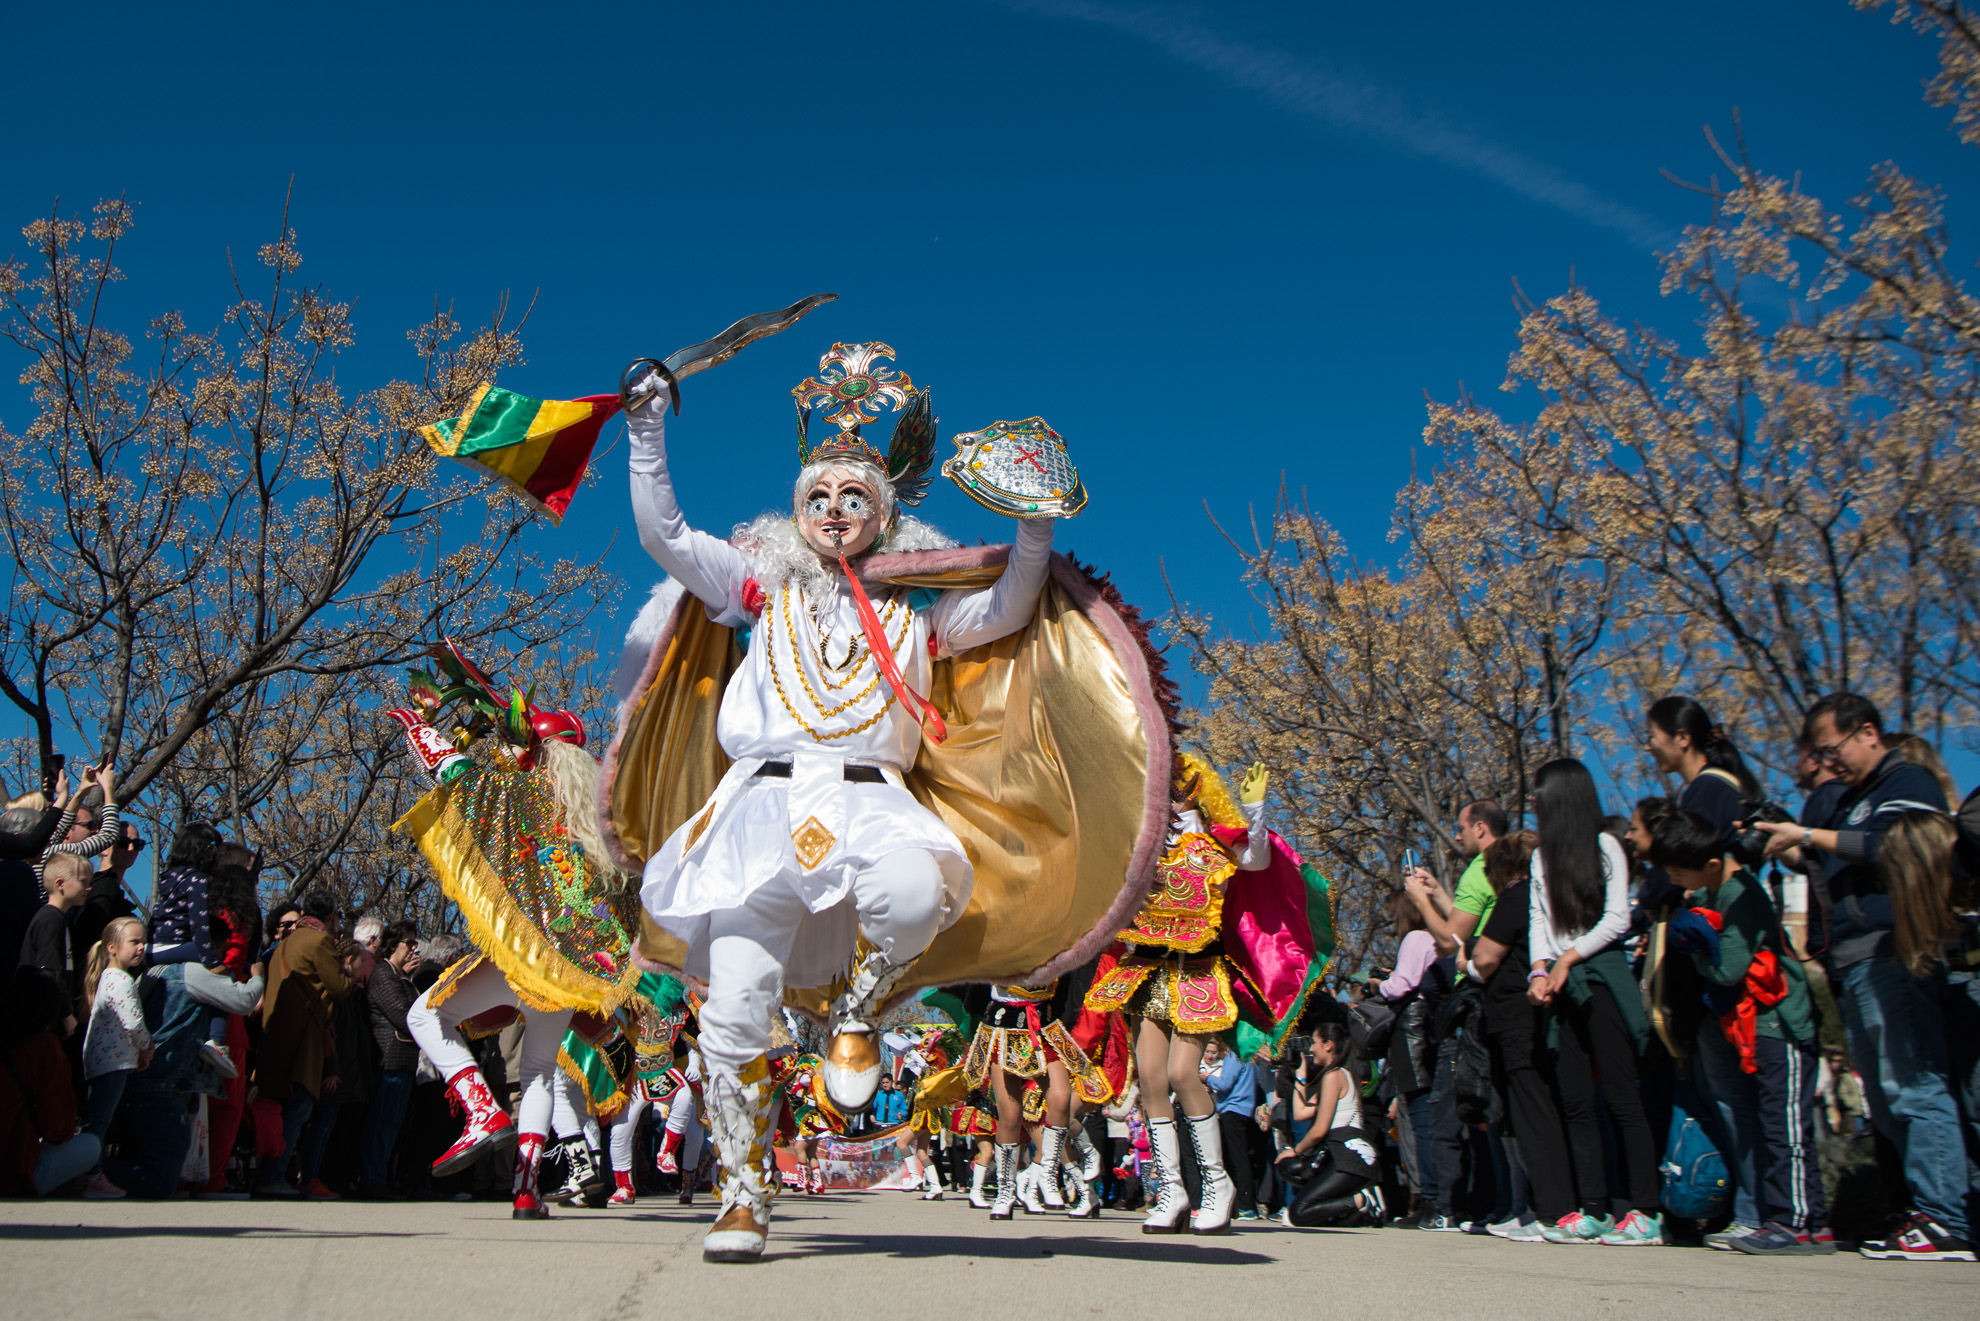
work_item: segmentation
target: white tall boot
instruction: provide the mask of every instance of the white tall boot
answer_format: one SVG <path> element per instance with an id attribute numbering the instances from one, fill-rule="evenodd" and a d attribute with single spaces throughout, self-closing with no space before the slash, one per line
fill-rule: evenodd
<path id="1" fill-rule="evenodd" d="M 774 1097 L 766 1058 L 758 1055 L 732 1077 L 724 1067 L 711 1068 L 704 1087 L 704 1100 L 721 1167 L 721 1212 L 704 1239 L 703 1257 L 708 1262 L 745 1262 L 757 1259 L 764 1249 L 774 1188 L 766 1172 L 769 1121 Z"/>
<path id="2" fill-rule="evenodd" d="M 1148 1123 L 1152 1170 L 1156 1186 L 1144 1192 L 1152 1194 L 1149 1212 L 1141 1225 L 1145 1235 L 1183 1232 L 1189 1212 L 1189 1202 L 1181 1171 L 1180 1145 L 1175 1120 L 1151 1118 Z"/>
<path id="3" fill-rule="evenodd" d="M 922 1200 L 926 1201 L 943 1200 L 944 1190 L 940 1180 L 938 1164 L 932 1159 L 923 1168 L 923 1185 Z"/>
<path id="4" fill-rule="evenodd" d="M 1040 1194 L 1042 1165 L 1035 1160 L 1017 1176 L 1016 1183 L 1019 1202 L 1030 1215 L 1043 1215 L 1048 1212 Z"/>
<path id="5" fill-rule="evenodd" d="M 990 1210 L 993 1204 L 984 1191 L 990 1170 L 989 1162 L 978 1163 L 972 1159 L 971 1166 L 971 1182 L 968 1197 L 971 1206 L 980 1210 Z"/>
<path id="6" fill-rule="evenodd" d="M 1065 1128 L 1047 1127 L 1040 1131 L 1038 1157 L 1032 1168 L 1039 1170 L 1037 1185 L 1045 1209 L 1061 1212 L 1067 1208 L 1059 1184 L 1059 1169 L 1063 1158 L 1067 1134 Z"/>
<path id="7" fill-rule="evenodd" d="M 1088 1137 L 1083 1126 L 1076 1123 L 1068 1128 L 1068 1150 L 1072 1157 L 1078 1161 L 1083 1182 L 1091 1183 L 1100 1178 L 1103 1163 L 1101 1153 Z"/>
<path id="8" fill-rule="evenodd" d="M 1219 1116 L 1214 1112 L 1207 1116 L 1185 1118 L 1197 1153 L 1201 1182 L 1201 1207 L 1191 1215 L 1190 1232 L 1201 1235 L 1223 1234 L 1229 1230 L 1235 1202 L 1236 1190 L 1224 1167 Z"/>
<path id="9" fill-rule="evenodd" d="M 1098 1218 L 1098 1201 L 1090 1182 L 1081 1177 L 1083 1172 L 1080 1165 L 1068 1162 L 1061 1166 L 1062 1171 L 1071 1180 L 1075 1190 L 1074 1199 L 1068 1210 L 1069 1218 Z"/>
<path id="10" fill-rule="evenodd" d="M 892 964 L 876 951 L 869 953 L 851 973 L 845 990 L 830 1002 L 827 1043 L 820 1072 L 828 1098 L 839 1111 L 848 1116 L 868 1110 L 877 1091 L 883 1064 L 873 1021 L 883 1000 L 907 971 L 909 963 Z"/>
<path id="11" fill-rule="evenodd" d="M 994 1157 L 996 1165 L 997 1193 L 990 1207 L 990 1219 L 995 1220 L 1012 1220 L 1018 1195 L 1017 1144 L 1000 1144 L 994 1146 Z"/>

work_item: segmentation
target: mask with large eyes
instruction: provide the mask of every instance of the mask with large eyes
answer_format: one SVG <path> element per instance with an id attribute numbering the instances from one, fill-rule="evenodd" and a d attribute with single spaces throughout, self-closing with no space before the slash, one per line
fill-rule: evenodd
<path id="1" fill-rule="evenodd" d="M 873 505 L 868 497 L 855 491 L 841 494 L 838 500 L 839 509 L 847 516 L 853 518 L 864 518 L 871 512 Z M 832 512 L 833 502 L 828 496 L 813 496 L 806 501 L 806 511 L 812 518 L 825 518 Z"/>

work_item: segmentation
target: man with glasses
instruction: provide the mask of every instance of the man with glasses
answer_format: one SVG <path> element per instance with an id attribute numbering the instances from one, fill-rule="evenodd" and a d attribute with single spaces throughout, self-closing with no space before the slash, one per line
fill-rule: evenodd
<path id="1" fill-rule="evenodd" d="M 137 907 L 128 895 L 124 877 L 147 844 L 135 822 L 125 818 L 122 822 L 121 838 L 99 857 L 99 867 L 92 879 L 87 896 L 72 928 L 76 947 L 83 961 L 110 921 L 118 917 L 138 915 Z"/>
<path id="2" fill-rule="evenodd" d="M 1914 978 L 1895 956 L 1893 910 L 1877 860 L 1884 832 L 1905 811 L 1947 812 L 1949 807 L 1934 775 L 1885 747 L 1879 714 L 1867 698 L 1837 692 L 1815 702 L 1804 719 L 1803 740 L 1815 758 L 1847 785 L 1822 827 L 1788 823 L 1754 823 L 1771 836 L 1767 852 L 1807 871 L 1824 932 L 1810 935 L 1810 947 L 1819 950 L 1841 1005 L 1851 1057 L 1864 1078 L 1873 1121 L 1903 1154 L 1905 1179 L 1918 1208 L 1889 1239 L 1861 1244 L 1862 1255 L 1877 1259 L 1974 1261 L 1966 1212 L 1968 1165 L 1958 1108 L 1950 1087 L 1944 1008 L 1946 985 L 1943 968 L 1924 978 Z"/>

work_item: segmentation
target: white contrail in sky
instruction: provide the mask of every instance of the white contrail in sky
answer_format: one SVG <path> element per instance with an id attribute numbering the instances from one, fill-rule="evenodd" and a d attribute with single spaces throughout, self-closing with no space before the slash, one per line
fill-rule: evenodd
<path id="1" fill-rule="evenodd" d="M 1619 235 L 1645 251 L 1668 245 L 1675 238 L 1670 228 L 1645 213 L 1605 197 L 1548 164 L 1486 140 L 1432 112 L 1413 108 L 1388 89 L 1325 65 L 1224 38 L 1181 9 L 1164 6 L 1119 6 L 1082 0 L 999 0 L 1006 8 L 1106 26 L 1148 42 L 1178 60 L 1197 67 L 1298 114 L 1486 177 L 1522 196 Z"/>

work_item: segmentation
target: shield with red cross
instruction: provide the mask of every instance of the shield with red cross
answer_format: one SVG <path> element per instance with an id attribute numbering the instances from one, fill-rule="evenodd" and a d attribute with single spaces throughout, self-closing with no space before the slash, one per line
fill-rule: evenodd
<path id="1" fill-rule="evenodd" d="M 1089 496 L 1067 453 L 1063 438 L 1039 416 L 1016 421 L 998 421 L 982 429 L 953 436 L 959 452 L 945 462 L 941 471 L 976 501 L 997 513 L 1020 518 L 1073 517 L 1085 507 Z"/>

